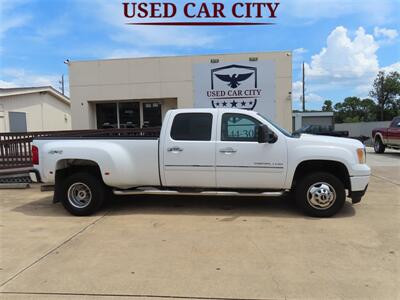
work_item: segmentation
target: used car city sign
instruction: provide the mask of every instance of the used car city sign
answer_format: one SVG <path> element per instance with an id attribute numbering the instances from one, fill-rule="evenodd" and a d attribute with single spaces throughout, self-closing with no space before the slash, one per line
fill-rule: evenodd
<path id="1" fill-rule="evenodd" d="M 184 25 L 182 26 L 193 25 L 269 25 L 274 23 L 265 21 L 277 18 L 277 13 L 280 2 L 235 2 L 231 4 L 220 2 L 214 2 L 210 3 L 206 2 L 186 2 L 180 4 L 169 2 L 160 2 L 145 1 L 141 2 L 122 2 L 124 16 L 130 20 L 125 24 L 132 25 Z M 179 16 L 179 21 L 174 20 Z M 182 22 L 182 15 L 184 19 Z"/>

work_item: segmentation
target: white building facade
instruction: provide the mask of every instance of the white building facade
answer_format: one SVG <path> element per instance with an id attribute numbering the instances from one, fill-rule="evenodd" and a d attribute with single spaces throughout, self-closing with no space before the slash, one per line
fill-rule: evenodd
<path id="1" fill-rule="evenodd" d="M 74 61 L 69 63 L 72 129 L 119 128 L 127 128 L 160 126 L 167 110 L 177 108 L 208 107 L 219 107 L 252 109 L 265 115 L 289 130 L 292 128 L 292 100 L 291 96 L 292 82 L 292 52 L 282 51 L 280 52 L 267 52 L 213 55 L 116 59 L 89 61 Z"/>
<path id="2" fill-rule="evenodd" d="M 16 132 L 39 131 L 47 131 L 70 130 L 71 124 L 70 103 L 69 98 L 63 95 L 50 86 L 44 87 L 14 88 L 0 88 L 0 132 Z"/>

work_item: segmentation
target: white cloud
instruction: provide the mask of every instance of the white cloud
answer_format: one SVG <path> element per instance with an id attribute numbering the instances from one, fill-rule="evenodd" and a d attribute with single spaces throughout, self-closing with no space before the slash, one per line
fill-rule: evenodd
<path id="1" fill-rule="evenodd" d="M 124 24 L 129 21 L 123 16 L 123 9 L 120 1 L 98 0 L 94 0 L 90 2 L 90 8 L 92 8 L 94 2 L 96 7 L 95 16 L 99 17 L 100 23 L 108 23 L 113 32 L 110 34 L 110 38 L 119 43 L 129 44 L 135 46 L 171 46 L 196 48 L 197 47 L 210 47 L 217 39 L 214 34 L 210 34 L 210 33 L 201 28 L 192 28 L 188 27 L 184 28 L 179 27 L 157 26 L 142 26 L 128 25 Z M 81 8 L 84 5 L 80 3 Z"/>
<path id="2" fill-rule="evenodd" d="M 395 40 L 398 35 L 398 34 L 397 30 L 393 29 L 389 29 L 385 28 L 375 27 L 374 30 L 374 36 L 377 38 L 384 38 L 390 41 Z"/>
<path id="3" fill-rule="evenodd" d="M 342 26 L 337 26 L 329 35 L 327 39 L 326 47 L 323 47 L 319 53 L 312 56 L 311 63 L 305 65 L 305 73 L 310 93 L 318 92 L 320 94 L 337 89 L 348 89 L 349 95 L 354 95 L 362 97 L 367 96 L 374 78 L 379 70 L 379 64 L 376 52 L 379 46 L 372 35 L 366 33 L 362 27 L 358 28 L 355 33 L 353 40 L 347 29 Z"/>
<path id="4" fill-rule="evenodd" d="M 293 52 L 294 54 L 299 55 L 303 54 L 307 52 L 307 49 L 303 48 L 296 48 L 298 49 L 294 49 Z"/>
<path id="5" fill-rule="evenodd" d="M 154 51 L 143 51 L 132 49 L 134 50 L 128 49 L 116 49 L 109 52 L 111 53 L 105 56 L 105 57 L 110 59 L 121 58 L 131 58 L 150 57 L 165 56 L 170 55 L 174 55 L 172 54 L 162 53 Z"/>
<path id="6" fill-rule="evenodd" d="M 392 72 L 394 72 L 395 71 L 400 73 L 400 61 L 398 62 L 397 62 L 385 67 L 382 67 L 381 70 L 387 73 Z"/>
<path id="7" fill-rule="evenodd" d="M 323 19 L 333 19 L 341 17 L 348 17 L 356 15 L 359 18 L 366 24 L 384 24 L 394 20 L 398 17 L 396 13 L 398 10 L 398 2 L 390 0 L 380 0 L 378 4 L 376 0 L 364 0 L 360 1 L 348 0 L 296 0 L 288 0 L 284 1 L 281 1 L 281 12 L 291 17 L 302 19 L 309 22 L 314 22 Z"/>
<path id="8" fill-rule="evenodd" d="M 26 2 L 26 0 L 16 0 L 12 1 L 6 0 L 0 0 L 0 18 L 1 22 L 0 31 L 0 41 L 4 37 L 7 32 L 15 28 L 22 27 L 30 21 L 31 17 L 30 15 L 26 14 L 15 13 L 16 7 L 20 6 Z"/>
<path id="9" fill-rule="evenodd" d="M 356 32 L 353 40 L 349 37 L 347 29 L 340 25 L 334 29 L 327 38 L 327 46 L 322 49 L 318 54 L 312 56 L 311 63 L 306 65 L 306 75 L 312 79 L 325 78 L 334 81 L 340 81 L 357 78 L 363 78 L 375 75 L 379 69 L 379 66 L 376 52 L 379 47 L 372 35 L 366 34 L 364 29 L 361 26 Z"/>
<path id="10" fill-rule="evenodd" d="M 298 48 L 293 50 L 293 62 L 294 64 L 298 64 L 300 62 L 304 60 L 303 55 L 308 52 L 308 50 L 304 48 Z"/>
<path id="11" fill-rule="evenodd" d="M 344 26 L 338 26 L 331 32 L 327 38 L 326 45 L 316 54 L 311 57 L 311 63 L 305 64 L 306 86 L 306 102 L 315 101 L 321 101 L 325 98 L 320 95 L 331 95 L 340 90 L 346 90 L 349 96 L 367 97 L 377 73 L 382 69 L 386 72 L 395 71 L 400 71 L 400 61 L 388 66 L 380 66 L 377 54 L 380 45 L 373 35 L 365 32 L 364 28 L 360 27 L 352 35 Z M 293 101 L 299 101 L 301 93 L 301 82 L 298 81 L 293 83 Z M 387 31 L 379 30 L 379 34 L 383 35 L 384 31 L 387 37 Z"/>
<path id="12" fill-rule="evenodd" d="M 292 99 L 294 102 L 299 101 L 301 101 L 302 89 L 302 82 L 300 81 L 296 81 L 292 83 Z"/>
<path id="13" fill-rule="evenodd" d="M 62 17 L 45 24 L 38 27 L 36 31 L 33 33 L 31 38 L 38 41 L 44 41 L 59 37 L 65 35 L 69 30 L 69 23 L 66 19 L 65 17 Z"/>
<path id="14" fill-rule="evenodd" d="M 12 82 L 5 81 L 0 79 L 0 88 L 11 88 L 18 87 Z"/>
<path id="15" fill-rule="evenodd" d="M 61 80 L 61 75 L 47 74 L 38 74 L 28 71 L 24 69 L 12 68 L 9 68 L 0 70 L 0 88 L 23 87 L 50 86 L 52 86 L 56 89 L 59 89 L 60 84 L 59 83 L 60 78 Z M 66 82 L 65 86 L 67 89 L 68 85 Z"/>
<path id="16" fill-rule="evenodd" d="M 2 19 L 0 29 L 0 38 L 2 38 L 9 30 L 23 26 L 27 21 L 27 17 L 22 16 L 18 16 L 11 18 L 4 18 L 4 16 L 2 16 Z"/>
<path id="17" fill-rule="evenodd" d="M 300 81 L 294 81 L 292 85 L 292 98 L 293 102 L 302 102 L 302 82 Z M 324 98 L 316 93 L 310 92 L 310 93 L 306 91 L 305 92 L 306 103 L 311 102 L 320 102 L 324 100 Z"/>

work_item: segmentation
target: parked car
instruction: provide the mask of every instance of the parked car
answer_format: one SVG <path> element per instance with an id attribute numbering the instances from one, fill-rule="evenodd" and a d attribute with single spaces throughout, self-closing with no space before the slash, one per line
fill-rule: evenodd
<path id="1" fill-rule="evenodd" d="M 372 130 L 372 134 L 374 145 L 374 151 L 377 153 L 384 153 L 386 148 L 390 148 L 400 150 L 400 116 L 394 117 L 390 124 L 389 128 L 376 128 Z"/>
<path id="2" fill-rule="evenodd" d="M 364 145 L 359 141 L 351 139 L 303 134 L 295 137 L 257 112 L 234 109 L 178 109 L 168 111 L 164 119 L 159 138 L 143 137 L 114 137 L 94 138 L 39 137 L 33 141 L 33 161 L 36 174 L 45 183 L 55 183 L 54 201 L 60 201 L 69 212 L 75 215 L 90 215 L 100 208 L 110 191 L 117 195 L 168 194 L 176 195 L 183 194 L 215 195 L 278 196 L 288 192 L 293 194 L 299 207 L 308 215 L 322 217 L 329 217 L 341 210 L 347 196 L 351 198 L 353 203 L 359 202 L 366 191 L 370 175 L 370 169 L 366 164 L 366 154 Z"/>
<path id="3" fill-rule="evenodd" d="M 350 132 L 346 131 L 335 131 L 332 126 L 311 125 L 306 125 L 301 128 L 293 132 L 293 135 L 297 135 L 305 133 L 319 135 L 333 136 L 340 137 L 348 137 Z"/>

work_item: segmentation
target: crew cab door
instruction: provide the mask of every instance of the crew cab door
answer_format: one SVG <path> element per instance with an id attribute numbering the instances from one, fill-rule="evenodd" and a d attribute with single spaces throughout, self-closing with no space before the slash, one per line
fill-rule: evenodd
<path id="1" fill-rule="evenodd" d="M 283 187 L 285 181 L 287 165 L 287 148 L 285 138 L 279 135 L 277 141 L 273 143 L 258 143 L 257 138 L 257 129 L 262 120 L 256 118 L 245 114 L 235 113 L 220 112 L 217 134 L 216 153 L 216 175 L 218 188 L 269 189 L 279 189 Z"/>
<path id="2" fill-rule="evenodd" d="M 162 152 L 163 156 L 162 165 L 163 185 L 171 187 L 208 187 L 213 188 L 216 186 L 215 173 L 215 144 L 216 134 L 217 112 L 180 112 L 171 112 L 168 125 L 163 137 Z"/>
<path id="3" fill-rule="evenodd" d="M 387 143 L 391 145 L 395 145 L 400 146 L 400 117 L 395 117 L 397 118 L 394 118 L 390 126 L 387 131 Z"/>

